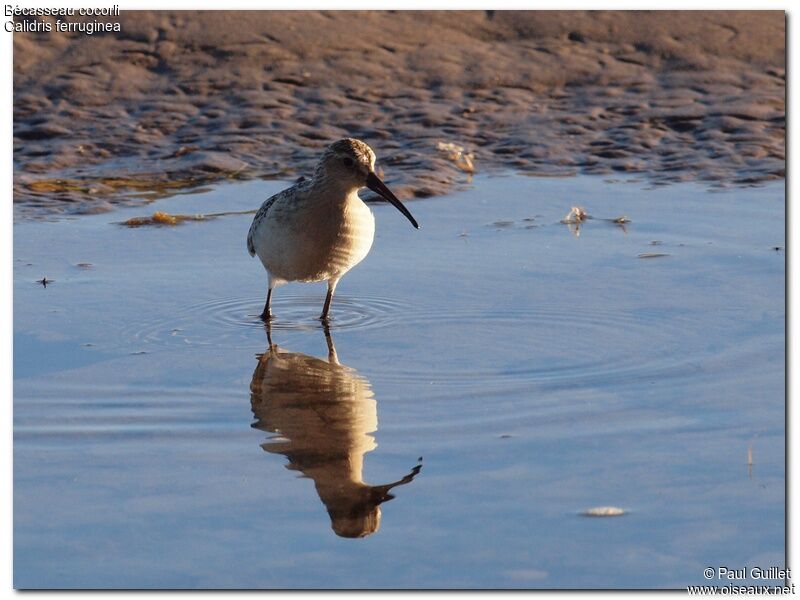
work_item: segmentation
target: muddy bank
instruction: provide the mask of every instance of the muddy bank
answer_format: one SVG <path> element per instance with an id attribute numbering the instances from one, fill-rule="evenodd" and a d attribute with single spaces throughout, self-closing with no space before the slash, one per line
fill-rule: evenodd
<path id="1" fill-rule="evenodd" d="M 516 170 L 535 175 L 629 172 L 642 173 L 655 183 L 700 179 L 714 185 L 742 185 L 785 177 L 785 21 L 783 12 L 393 12 L 164 12 L 124 12 L 118 34 L 14 33 L 14 199 L 21 214 L 104 211 L 123 201 L 145 198 L 224 177 L 290 178 L 309 173 L 321 147 L 341 136 L 361 137 L 375 148 L 385 177 L 401 198 L 436 196 L 470 176 L 440 143 L 453 143 L 472 155 L 477 171 Z"/>

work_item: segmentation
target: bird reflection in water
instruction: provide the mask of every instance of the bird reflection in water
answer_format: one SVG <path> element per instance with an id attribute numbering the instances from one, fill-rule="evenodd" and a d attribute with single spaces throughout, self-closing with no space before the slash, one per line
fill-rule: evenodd
<path id="1" fill-rule="evenodd" d="M 328 328 L 324 327 L 328 350 L 328 361 L 304 354 L 285 351 L 272 343 L 270 328 L 267 324 L 268 350 L 260 356 L 251 383 L 251 406 L 255 419 L 252 427 L 275 435 L 261 446 L 266 452 L 283 454 L 290 461 L 286 468 L 299 471 L 314 481 L 316 489 L 330 516 L 334 532 L 339 536 L 353 538 L 368 536 L 379 529 L 381 518 L 380 504 L 393 498 L 392 488 L 411 482 L 421 469 L 421 465 L 415 466 L 408 475 L 392 483 L 374 486 L 363 482 L 363 456 L 378 446 L 370 433 L 377 430 L 377 406 L 369 382 L 350 367 L 340 364 Z"/>

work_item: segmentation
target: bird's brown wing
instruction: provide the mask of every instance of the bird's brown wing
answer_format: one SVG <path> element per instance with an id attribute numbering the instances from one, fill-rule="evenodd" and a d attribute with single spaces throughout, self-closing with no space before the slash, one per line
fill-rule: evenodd
<path id="1" fill-rule="evenodd" d="M 255 232 L 260 222 L 266 218 L 268 212 L 274 203 L 289 196 L 295 196 L 299 194 L 307 193 L 312 183 L 310 179 L 304 179 L 292 186 L 276 194 L 265 200 L 255 215 L 247 236 L 247 247 L 251 256 L 255 256 L 256 250 L 254 244 L 254 240 Z"/>

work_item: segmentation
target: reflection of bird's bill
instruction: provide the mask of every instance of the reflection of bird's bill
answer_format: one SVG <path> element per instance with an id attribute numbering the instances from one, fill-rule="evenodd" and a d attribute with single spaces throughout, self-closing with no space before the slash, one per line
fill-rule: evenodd
<path id="1" fill-rule="evenodd" d="M 328 503 L 328 511 L 332 521 L 332 527 L 335 533 L 341 537 L 356 538 L 365 537 L 374 533 L 380 528 L 381 516 L 380 504 L 395 498 L 389 491 L 393 488 L 411 482 L 421 469 L 423 465 L 419 464 L 413 468 L 411 472 L 398 481 L 388 484 L 366 487 L 367 495 L 360 500 L 355 497 L 350 498 L 350 503 Z"/>
<path id="2" fill-rule="evenodd" d="M 418 464 L 406 475 L 398 481 L 391 483 L 372 487 L 372 494 L 373 500 L 378 504 L 388 501 L 394 498 L 394 495 L 390 494 L 390 490 L 396 487 L 410 483 L 422 469 L 422 465 Z"/>
<path id="3" fill-rule="evenodd" d="M 398 209 L 411 223 L 415 228 L 419 229 L 419 225 L 415 219 L 408 210 L 401 202 L 377 176 L 374 172 L 370 172 L 366 181 L 366 186 L 371 190 L 378 194 Z"/>

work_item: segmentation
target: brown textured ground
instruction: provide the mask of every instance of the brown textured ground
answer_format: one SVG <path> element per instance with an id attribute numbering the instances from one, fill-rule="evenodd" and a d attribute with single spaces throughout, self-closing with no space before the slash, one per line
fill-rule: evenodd
<path id="1" fill-rule="evenodd" d="M 342 136 L 361 137 L 375 148 L 388 183 L 404 198 L 436 195 L 468 178 L 436 145 L 450 141 L 474 153 L 478 172 L 512 169 L 537 174 L 642 172 L 655 183 L 694 179 L 717 185 L 750 184 L 785 176 L 785 20 L 783 12 L 273 12 L 204 12 L 123 12 L 122 33 L 86 35 L 14 33 L 14 199 L 21 214 L 103 211 L 117 203 L 225 177 L 295 177 L 309 172 L 321 147 Z"/>

